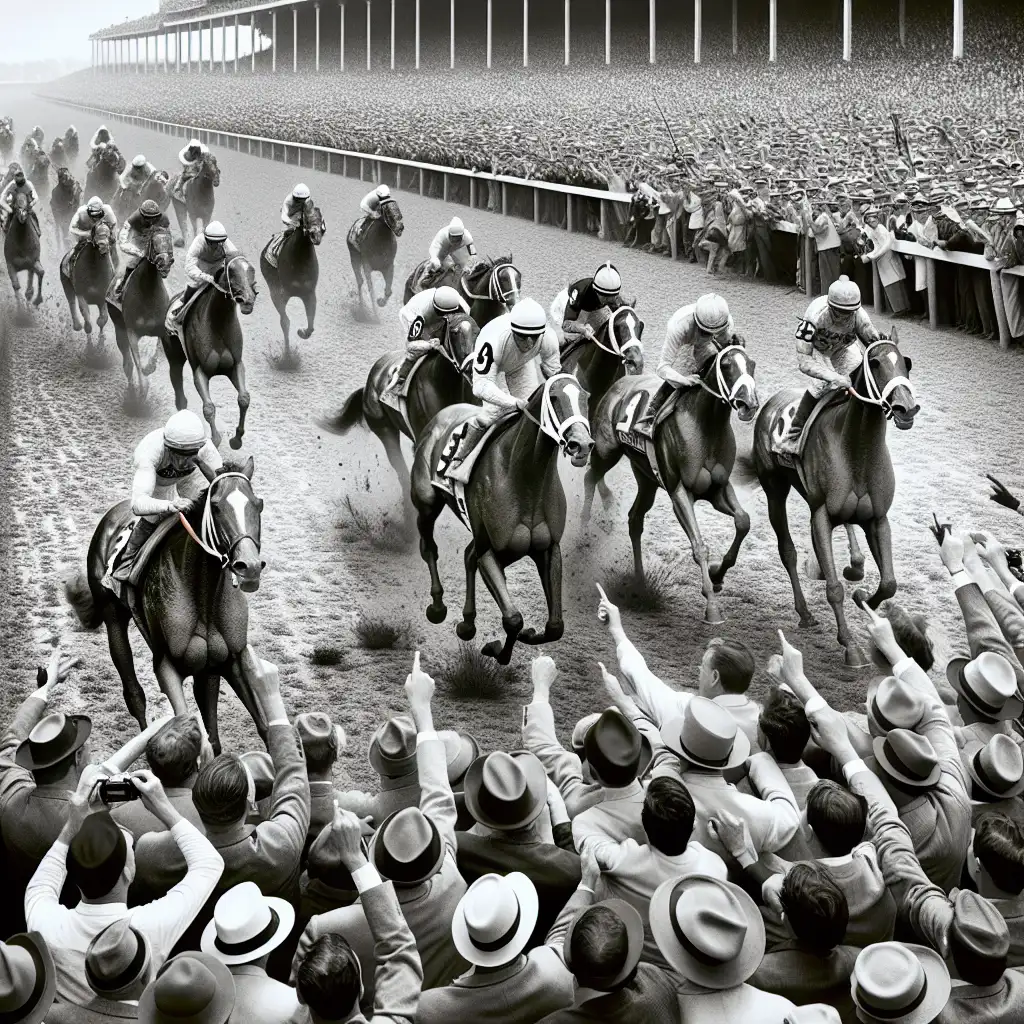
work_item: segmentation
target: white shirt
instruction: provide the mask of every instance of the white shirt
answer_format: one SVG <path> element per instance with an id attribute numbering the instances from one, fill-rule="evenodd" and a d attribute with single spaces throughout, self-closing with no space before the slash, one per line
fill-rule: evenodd
<path id="1" fill-rule="evenodd" d="M 223 464 L 220 454 L 209 438 L 201 448 L 192 466 L 186 473 L 178 474 L 174 471 L 164 443 L 163 430 L 158 428 L 146 435 L 137 447 L 134 456 L 134 476 L 132 490 L 132 511 L 134 515 L 150 518 L 161 517 L 174 511 L 172 502 L 178 497 L 177 481 L 187 477 L 194 471 L 196 463 L 201 463 L 211 470 L 220 469 Z"/>
<path id="2" fill-rule="evenodd" d="M 433 300 L 437 288 L 429 288 L 414 295 L 402 308 L 399 312 L 399 318 L 407 338 L 413 324 L 419 316 L 426 324 L 436 321 L 438 316 L 433 306 Z M 460 307 L 467 316 L 470 312 L 470 308 L 460 295 Z"/>
<path id="3" fill-rule="evenodd" d="M 514 407 L 517 399 L 527 400 L 539 383 L 534 367 L 539 363 L 545 379 L 562 371 L 557 336 L 549 325 L 526 352 L 522 352 L 512 337 L 511 314 L 505 314 L 484 325 L 476 341 L 473 366 L 473 393 L 485 403 L 503 410 Z M 505 374 L 506 388 L 502 388 L 498 383 L 498 374 Z"/>

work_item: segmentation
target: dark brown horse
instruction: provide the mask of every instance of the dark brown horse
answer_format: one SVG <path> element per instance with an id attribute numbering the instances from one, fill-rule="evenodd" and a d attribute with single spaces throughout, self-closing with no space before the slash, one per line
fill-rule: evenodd
<path id="1" fill-rule="evenodd" d="M 181 525 L 175 526 L 154 551 L 135 587 L 135 618 L 152 653 L 155 675 L 175 714 L 187 714 L 182 681 L 192 675 L 194 694 L 215 753 L 220 751 L 217 710 L 220 677 L 225 677 L 251 716 L 261 736 L 265 739 L 268 725 L 242 668 L 242 655 L 248 642 L 248 608 L 246 594 L 258 590 L 264 563 L 260 558 L 262 500 L 255 495 L 251 483 L 254 467 L 251 457 L 238 472 L 225 469 L 213 476 L 187 518 L 193 534 L 202 541 L 202 547 Z M 121 679 L 126 706 L 143 730 L 146 726 L 146 699 L 137 677 L 127 630 L 134 617 L 128 605 L 101 584 L 113 545 L 131 518 L 130 502 L 123 501 L 104 515 L 96 529 L 87 554 L 86 571 L 67 583 L 65 593 L 81 624 L 90 630 L 105 624 L 111 658 Z"/>
<path id="2" fill-rule="evenodd" d="M 35 187 L 41 203 L 49 199 L 51 188 L 51 160 L 44 151 L 40 150 L 33 154 L 25 166 L 26 175 Z"/>
<path id="3" fill-rule="evenodd" d="M 456 630 L 461 640 L 470 641 L 476 634 L 475 576 L 478 570 L 501 612 L 505 639 L 488 642 L 481 650 L 502 664 L 509 664 L 516 641 L 533 645 L 559 640 L 563 633 L 560 541 L 565 527 L 566 499 L 558 474 L 557 455 L 563 449 L 575 467 L 585 466 L 593 444 L 588 423 L 588 396 L 573 375 L 557 373 L 534 391 L 525 410 L 501 424 L 479 456 L 464 494 L 466 520 L 473 536 L 465 550 L 466 594 L 463 617 Z M 475 406 L 459 404 L 446 408 L 428 424 L 415 446 L 412 474 L 412 499 L 417 511 L 421 554 L 430 571 L 432 600 L 425 613 L 434 624 L 444 621 L 447 613 L 437 566 L 438 551 L 434 535 L 435 521 L 447 505 L 458 511 L 457 499 L 433 486 L 436 469 L 454 451 L 452 432 L 479 411 Z M 524 627 L 523 616 L 510 599 L 504 570 L 527 555 L 535 560 L 549 609 L 544 631 Z"/>
<path id="4" fill-rule="evenodd" d="M 221 177 L 216 157 L 208 152 L 202 155 L 197 173 L 186 183 L 184 191 L 184 201 L 178 198 L 177 187 L 180 175 L 176 176 L 170 183 L 171 197 L 183 243 L 187 245 L 189 241 L 188 226 L 190 226 L 193 237 L 203 229 L 212 219 L 215 203 L 215 190 L 220 184 Z"/>
<path id="5" fill-rule="evenodd" d="M 320 209 L 308 201 L 304 207 L 300 226 L 287 232 L 278 253 L 276 269 L 266 259 L 268 243 L 261 252 L 260 263 L 261 273 L 267 283 L 271 299 L 278 312 L 287 354 L 290 348 L 290 321 L 286 311 L 288 301 L 295 296 L 301 300 L 305 308 L 307 327 L 297 329 L 298 336 L 304 340 L 309 338 L 314 330 L 317 305 L 316 291 L 319 275 L 319 267 L 316 249 L 320 244 L 326 230 L 326 225 Z"/>
<path id="6" fill-rule="evenodd" d="M 509 312 L 521 298 L 522 278 L 521 272 L 513 265 L 513 258 L 511 254 L 506 257 L 480 259 L 459 278 L 457 289 L 470 306 L 470 314 L 481 329 L 492 320 Z"/>
<path id="7" fill-rule="evenodd" d="M 343 435 L 362 422 L 378 437 L 385 449 L 388 460 L 400 480 L 408 523 L 413 512 L 410 502 L 410 476 L 401 448 L 401 435 L 416 441 L 427 425 L 441 410 L 457 403 L 476 403 L 469 369 L 464 368 L 473 355 L 479 329 L 472 317 L 453 317 L 440 349 L 428 354 L 408 381 L 408 392 L 402 413 L 380 401 L 380 396 L 406 354 L 401 350 L 384 354 L 371 367 L 364 387 L 351 393 L 339 412 L 316 421 L 322 428 L 332 433 Z"/>
<path id="8" fill-rule="evenodd" d="M 370 308 L 375 320 L 379 322 L 379 316 L 373 306 L 384 307 L 390 299 L 392 291 L 395 258 L 397 253 L 397 240 L 404 231 L 404 221 L 397 203 L 393 198 L 380 203 L 380 217 L 372 220 L 360 239 L 360 232 L 364 219 L 360 218 L 351 227 L 346 238 L 351 263 L 357 284 L 360 310 L 364 307 L 363 298 L 364 281 L 369 294 Z M 372 278 L 372 272 L 379 272 L 384 279 L 385 291 L 381 299 L 376 299 Z"/>
<path id="9" fill-rule="evenodd" d="M 826 581 L 826 595 L 836 617 L 838 642 L 844 647 L 847 666 L 864 667 L 870 659 L 853 641 L 844 614 L 845 587 L 837 574 L 831 538 L 835 526 L 861 526 L 880 574 L 879 586 L 867 602 L 873 609 L 896 593 L 888 512 L 895 493 L 895 478 L 886 440 L 886 421 L 891 418 L 899 430 L 910 430 L 919 409 L 909 377 L 912 361 L 899 350 L 895 329 L 890 337 L 868 345 L 861 367 L 851 376 L 853 396 L 832 400 L 810 424 L 801 460 L 802 474 L 789 466 L 773 451 L 772 440 L 782 410 L 801 395 L 796 391 L 783 391 L 773 396 L 764 406 L 755 423 L 753 457 L 754 469 L 767 498 L 769 517 L 776 534 L 781 559 L 789 575 L 802 628 L 817 624 L 807 606 L 797 573 L 797 554 L 789 529 L 786 500 L 794 486 L 810 507 L 814 553 Z M 863 561 L 858 568 L 855 558 L 849 578 L 861 578 Z"/>
<path id="10" fill-rule="evenodd" d="M 25 296 L 26 303 L 35 297 L 33 305 L 38 306 L 42 303 L 42 287 L 44 272 L 40 259 L 41 251 L 40 227 L 37 218 L 29 211 L 28 196 L 19 192 L 15 197 L 4 240 L 4 257 L 17 304 L 21 302 L 21 287 L 18 275 L 23 271 L 27 273 Z M 33 286 L 38 279 L 38 292 Z"/>
<path id="11" fill-rule="evenodd" d="M 70 277 L 68 275 L 68 263 L 72 258 L 70 252 L 60 263 L 60 280 L 71 313 L 73 330 L 78 331 L 85 329 L 90 347 L 92 343 L 92 323 L 90 315 L 90 305 L 98 308 L 97 323 L 101 348 L 105 340 L 104 331 L 108 320 L 106 294 L 115 273 L 112 258 L 112 250 L 115 243 L 109 226 L 103 220 L 93 227 L 90 239 L 78 252 Z"/>
<path id="12" fill-rule="evenodd" d="M 157 170 L 152 173 L 139 189 L 118 189 L 112 204 L 117 219 L 120 224 L 139 209 L 142 203 L 147 200 L 152 200 L 157 203 L 161 213 L 165 212 L 171 201 L 169 186 L 169 175 L 164 171 Z"/>
<path id="13" fill-rule="evenodd" d="M 120 159 L 119 153 L 112 147 L 107 147 L 101 153 L 94 167 L 89 170 L 86 179 L 84 192 L 88 197 L 97 196 L 105 203 L 110 203 L 120 185 L 118 167 Z"/>
<path id="14" fill-rule="evenodd" d="M 138 374 L 138 393 L 144 396 L 148 389 L 145 379 L 155 368 L 156 348 L 151 359 L 145 364 L 141 361 L 138 343 L 140 338 L 157 338 L 166 350 L 168 343 L 165 322 L 169 299 L 165 281 L 174 263 L 174 250 L 172 236 L 168 229 L 160 227 L 150 231 L 144 258 L 131 273 L 125 286 L 120 309 L 108 301 L 107 306 L 110 319 L 114 326 L 117 345 L 122 356 L 123 368 L 130 393 L 135 387 L 135 374 Z M 178 376 L 175 386 L 176 394 L 182 389 L 181 375 L 182 369 L 180 363 L 176 368 Z"/>
<path id="15" fill-rule="evenodd" d="M 730 481 L 736 455 L 736 444 L 730 420 L 734 410 L 743 422 L 752 419 L 758 407 L 753 361 L 742 346 L 730 345 L 723 348 L 700 369 L 702 385 L 679 392 L 673 408 L 655 426 L 653 443 L 657 474 L 652 466 L 645 442 L 633 430 L 648 401 L 663 382 L 654 375 L 621 378 L 610 387 L 593 415 L 595 446 L 585 481 L 583 524 L 589 524 L 595 488 L 599 487 L 606 504 L 612 496 L 603 480 L 608 471 L 627 453 L 637 485 L 637 494 L 628 516 L 636 580 L 643 584 L 642 536 L 646 517 L 661 486 L 668 492 L 677 518 L 688 537 L 694 561 L 700 569 L 706 623 L 724 622 L 715 595 L 721 590 L 726 573 L 734 564 L 750 524 Z M 734 519 L 735 539 L 720 562 L 709 565 L 709 554 L 696 517 L 695 503 L 706 500 L 718 511 Z"/>
<path id="16" fill-rule="evenodd" d="M 60 137 L 56 137 L 53 141 L 50 148 L 49 155 L 50 161 L 52 165 L 58 167 L 66 165 L 68 162 L 64 139 Z"/>
<path id="17" fill-rule="evenodd" d="M 454 262 L 429 278 L 427 283 L 423 284 L 423 275 L 428 259 L 424 259 L 419 262 L 407 277 L 403 297 L 405 305 L 412 299 L 414 295 L 428 288 L 438 288 L 444 286 L 452 287 L 464 295 L 461 287 L 463 272 L 459 264 Z"/>
<path id="18" fill-rule="evenodd" d="M 51 194 L 49 203 L 54 222 L 55 233 L 58 252 L 64 252 L 68 246 L 69 226 L 72 218 L 81 204 L 82 188 L 67 167 L 59 167 L 57 173 L 57 182 Z"/>
<path id="19" fill-rule="evenodd" d="M 246 386 L 243 359 L 243 336 L 237 313 L 239 308 L 246 316 L 252 312 L 257 294 L 254 268 L 241 254 L 229 257 L 214 275 L 215 283 L 198 296 L 188 314 L 184 327 L 184 352 L 175 335 L 168 334 L 164 340 L 164 348 L 168 361 L 178 409 L 184 409 L 187 405 L 182 384 L 182 372 L 186 358 L 192 369 L 194 383 L 203 403 L 203 414 L 210 425 L 213 442 L 219 446 L 221 437 L 216 425 L 216 407 L 210 395 L 210 378 L 217 376 L 227 376 L 238 393 L 239 422 L 235 434 L 228 442 L 233 449 L 241 448 L 250 396 Z"/>
<path id="20" fill-rule="evenodd" d="M 70 126 L 65 132 L 63 140 L 67 161 L 70 165 L 74 165 L 78 158 L 80 151 L 80 144 L 77 132 Z"/>

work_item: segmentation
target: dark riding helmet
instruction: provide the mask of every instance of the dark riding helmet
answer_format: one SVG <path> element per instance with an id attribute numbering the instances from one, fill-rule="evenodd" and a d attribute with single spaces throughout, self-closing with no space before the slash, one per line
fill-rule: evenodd
<path id="1" fill-rule="evenodd" d="M 139 208 L 140 214 L 146 219 L 157 219 L 160 215 L 160 210 L 158 205 L 155 201 L 150 199 L 143 202 Z"/>

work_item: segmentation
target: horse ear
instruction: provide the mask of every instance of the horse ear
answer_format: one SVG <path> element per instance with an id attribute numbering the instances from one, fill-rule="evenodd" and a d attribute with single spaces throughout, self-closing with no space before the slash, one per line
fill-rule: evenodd
<path id="1" fill-rule="evenodd" d="M 912 368 L 912 360 L 910 356 L 904 356 L 904 362 L 908 376 Z"/>
<path id="2" fill-rule="evenodd" d="M 239 471 L 249 480 L 251 481 L 254 474 L 254 460 L 251 455 L 242 466 Z"/>

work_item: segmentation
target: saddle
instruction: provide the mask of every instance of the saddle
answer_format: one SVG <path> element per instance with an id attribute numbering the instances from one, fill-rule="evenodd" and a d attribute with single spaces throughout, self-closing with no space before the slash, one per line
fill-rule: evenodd
<path id="1" fill-rule="evenodd" d="M 662 480 L 655 446 L 653 441 L 637 431 L 636 427 L 650 404 L 657 395 L 667 393 L 663 404 L 656 414 L 651 429 L 652 438 L 656 433 L 658 426 L 672 414 L 684 389 L 673 386 L 664 380 L 654 389 L 647 387 L 638 388 L 625 404 L 623 417 L 614 427 L 619 442 L 645 455 L 655 479 L 661 484 Z"/>
<path id="2" fill-rule="evenodd" d="M 169 333 L 176 335 L 183 331 L 187 316 L 200 296 L 204 294 L 211 285 L 206 282 L 198 289 L 185 304 L 181 304 L 184 290 L 178 292 L 173 296 L 169 305 L 165 319 L 165 326 Z"/>
<path id="3" fill-rule="evenodd" d="M 790 468 L 796 468 L 802 456 L 811 427 L 824 410 L 849 400 L 847 395 L 840 391 L 834 391 L 818 400 L 808 417 L 800 436 L 796 456 L 779 450 L 779 445 L 788 434 L 804 392 L 798 393 L 797 397 L 784 404 L 779 410 L 770 427 L 770 443 L 772 452 L 778 457 L 780 463 Z"/>
<path id="4" fill-rule="evenodd" d="M 405 415 L 405 403 L 407 399 L 412 381 L 422 364 L 430 353 L 423 353 L 412 366 L 401 388 L 394 387 L 401 365 L 401 361 L 395 363 L 389 375 L 386 386 L 381 392 L 379 399 L 381 403 Z"/>

